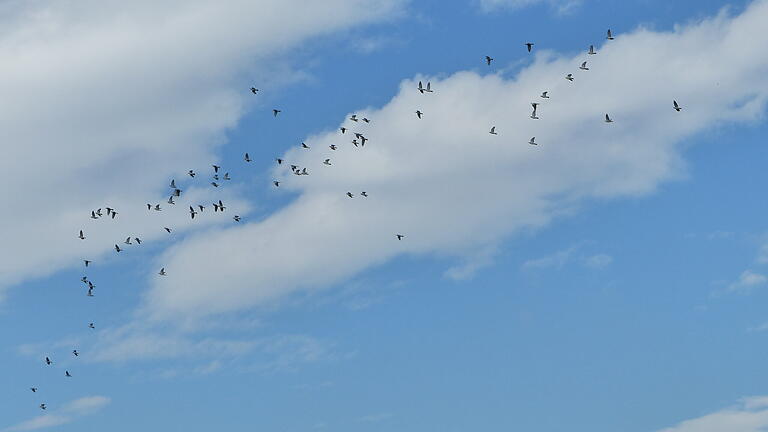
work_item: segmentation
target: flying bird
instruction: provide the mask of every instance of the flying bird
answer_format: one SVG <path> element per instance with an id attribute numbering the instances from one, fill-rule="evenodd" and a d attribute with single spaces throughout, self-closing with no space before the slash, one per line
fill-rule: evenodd
<path id="1" fill-rule="evenodd" d="M 140 245 L 142 242 L 140 238 L 135 237 L 134 240 L 136 243 Z"/>
<path id="2" fill-rule="evenodd" d="M 88 260 L 84 260 L 85 266 L 86 267 L 90 266 L 88 265 L 93 261 Z"/>
<path id="3" fill-rule="evenodd" d="M 278 181 L 273 181 L 273 183 L 275 187 L 279 187 L 280 182 Z"/>
<path id="4" fill-rule="evenodd" d="M 189 170 L 188 173 L 189 176 L 194 178 L 196 174 L 195 173 L 193 170 Z"/>
<path id="5" fill-rule="evenodd" d="M 426 92 L 432 92 L 431 87 L 431 83 L 429 82 L 427 82 L 427 86 L 425 87 L 424 88 L 421 81 L 419 81 L 418 85 L 418 89 L 422 94 Z"/>
<path id="6" fill-rule="evenodd" d="M 228 172 L 224 174 L 223 179 L 226 180 L 231 180 L 231 179 Z"/>
<path id="7" fill-rule="evenodd" d="M 175 181 L 173 178 L 170 183 L 170 188 L 175 189 L 177 188 L 176 183 L 175 185 Z"/>
<path id="8" fill-rule="evenodd" d="M 360 195 L 364 197 L 368 197 L 368 195 L 366 191 L 362 191 Z"/>
<path id="9" fill-rule="evenodd" d="M 171 229 L 167 227 L 164 227 L 165 230 L 169 233 L 171 233 Z"/>
<path id="10" fill-rule="evenodd" d="M 363 122 L 368 123 L 369 123 L 372 121 L 364 117 L 363 119 L 362 117 Z"/>
<path id="11" fill-rule="evenodd" d="M 677 102 L 678 101 L 673 100 L 673 106 L 676 111 L 679 112 L 682 110 L 682 107 L 679 106 Z"/>
<path id="12" fill-rule="evenodd" d="M 166 276 L 166 273 L 164 268 L 165 267 L 161 268 L 158 274 L 162 276 Z"/>
<path id="13" fill-rule="evenodd" d="M 497 133 L 495 129 L 496 129 L 495 126 L 492 126 L 492 127 L 489 132 L 489 133 L 493 135 L 497 135 Z"/>
<path id="14" fill-rule="evenodd" d="M 488 66 L 490 66 L 492 61 L 494 60 L 493 58 L 489 56 L 485 56 L 485 59 Z"/>
<path id="15" fill-rule="evenodd" d="M 594 50 L 594 46 L 592 45 L 591 44 L 589 50 L 588 54 L 590 55 L 594 55 L 598 53 Z"/>
<path id="16" fill-rule="evenodd" d="M 95 325 L 92 321 L 91 323 L 89 323 L 88 327 L 91 329 L 95 329 Z"/>
<path id="17" fill-rule="evenodd" d="M 39 405 L 40 409 L 45 410 L 46 410 L 47 407 L 45 403 L 42 403 Z"/>
<path id="18" fill-rule="evenodd" d="M 157 211 L 162 211 L 162 210 L 159 204 L 157 204 L 156 206 L 155 204 L 154 210 Z"/>
<path id="19" fill-rule="evenodd" d="M 531 145 L 538 145 L 535 141 L 535 137 L 532 137 L 528 143 Z"/>
<path id="20" fill-rule="evenodd" d="M 329 148 L 332 150 L 336 150 L 337 148 L 337 146 L 332 144 L 331 146 L 330 144 Z"/>
<path id="21" fill-rule="evenodd" d="M 251 162 L 251 160 L 248 153 L 246 152 L 244 156 L 245 163 L 246 162 Z"/>
<path id="22" fill-rule="evenodd" d="M 330 159 L 325 159 L 323 163 L 326 165 L 330 165 L 329 166 L 331 165 Z"/>
<path id="23" fill-rule="evenodd" d="M 547 99 L 551 97 L 548 96 L 548 91 L 544 91 L 543 93 L 542 91 L 541 98 Z"/>
<path id="24" fill-rule="evenodd" d="M 418 110 L 415 112 L 418 118 L 421 119 L 423 115 L 423 112 L 422 112 Z"/>
<path id="25" fill-rule="evenodd" d="M 211 182 L 211 185 L 215 187 L 219 187 L 219 185 L 215 182 Z"/>
<path id="26" fill-rule="evenodd" d="M 574 81 L 573 75 L 570 73 L 568 74 L 567 74 L 565 78 L 570 81 Z"/>
<path id="27" fill-rule="evenodd" d="M 398 240 L 402 240 L 405 236 L 401 234 L 396 234 L 396 236 Z"/>
<path id="28" fill-rule="evenodd" d="M 284 159 L 276 158 L 276 160 L 278 164 L 282 164 L 283 160 Z"/>
<path id="29" fill-rule="evenodd" d="M 349 119 L 353 121 L 358 122 L 358 120 L 356 114 L 352 114 L 354 115 L 351 115 Z"/>
<path id="30" fill-rule="evenodd" d="M 351 192 L 347 192 L 346 194 L 349 198 L 353 198 L 353 194 Z"/>
<path id="31" fill-rule="evenodd" d="M 235 215 L 234 217 L 233 215 L 233 220 L 236 222 L 240 222 L 241 219 L 239 215 Z"/>
<path id="32" fill-rule="evenodd" d="M 585 65 L 587 65 L 587 61 L 584 61 L 579 68 L 581 70 L 589 71 L 588 70 L 590 69 Z"/>
<path id="33" fill-rule="evenodd" d="M 271 110 L 273 111 L 273 116 L 276 117 L 277 117 L 277 116 L 281 111 L 282 110 L 275 109 Z"/>
<path id="34" fill-rule="evenodd" d="M 125 241 L 124 243 L 129 245 L 133 244 L 131 242 L 131 237 L 128 237 Z"/>
<path id="35" fill-rule="evenodd" d="M 117 253 L 118 251 L 118 253 L 122 251 L 122 250 L 116 243 L 115 245 L 115 249 Z"/>
<path id="36" fill-rule="evenodd" d="M 87 237 L 85 237 L 83 231 L 81 230 L 80 229 L 78 238 L 82 240 L 83 240 Z"/>
<path id="37" fill-rule="evenodd" d="M 197 213 L 192 206 L 189 206 L 190 211 L 191 219 L 195 219 L 194 218 Z"/>
<path id="38" fill-rule="evenodd" d="M 256 93 L 260 90 L 254 87 L 251 87 L 250 89 L 253 94 L 258 94 Z"/>
<path id="39" fill-rule="evenodd" d="M 533 119 L 538 119 L 540 118 L 536 115 L 537 113 L 537 109 L 538 103 L 532 103 L 533 110 L 531 116 L 529 116 Z"/>
<path id="40" fill-rule="evenodd" d="M 612 33 L 610 29 L 607 30 L 607 35 L 606 39 L 609 40 L 614 40 L 614 36 L 613 38 Z"/>
<path id="41" fill-rule="evenodd" d="M 91 218 L 94 219 L 98 219 L 98 218 L 95 213 L 95 211 L 91 211 Z"/>
<path id="42" fill-rule="evenodd" d="M 67 371 L 65 371 L 65 376 L 68 377 L 72 377 L 72 375 Z"/>
<path id="43" fill-rule="evenodd" d="M 167 202 L 169 203 L 167 204 L 170 204 L 175 205 L 175 201 L 173 200 L 173 196 L 170 196 Z"/>
<path id="44" fill-rule="evenodd" d="M 613 121 L 609 116 L 608 114 L 605 114 L 605 120 L 603 120 L 607 123 L 612 123 Z"/>
<path id="45" fill-rule="evenodd" d="M 30 387 L 30 389 L 33 393 L 37 392 L 37 388 L 35 387 Z"/>
<path id="46" fill-rule="evenodd" d="M 341 127 L 340 130 L 342 133 L 343 135 L 346 132 L 347 128 L 343 127 Z"/>
<path id="47" fill-rule="evenodd" d="M 303 141 L 301 144 L 302 148 L 307 149 L 311 148 L 308 146 L 307 146 Z"/>
<path id="48" fill-rule="evenodd" d="M 52 363 L 52 362 L 49 357 L 46 356 L 45 358 L 45 362 L 47 365 L 51 365 Z"/>
<path id="49" fill-rule="evenodd" d="M 218 171 L 220 168 L 220 166 L 214 165 L 211 166 L 214 168 L 214 172 L 217 173 L 218 173 Z"/>
<path id="50" fill-rule="evenodd" d="M 72 351 L 73 355 L 77 357 L 78 355 L 79 357 L 79 353 L 76 349 Z"/>
<path id="51" fill-rule="evenodd" d="M 533 48 L 534 43 L 525 43 L 526 47 L 527 47 L 527 51 L 530 53 L 532 50 L 532 46 Z"/>

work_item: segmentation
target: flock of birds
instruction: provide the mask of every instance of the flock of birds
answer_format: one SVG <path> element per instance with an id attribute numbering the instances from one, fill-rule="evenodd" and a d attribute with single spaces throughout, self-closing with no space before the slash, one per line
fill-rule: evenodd
<path id="1" fill-rule="evenodd" d="M 222 166 L 213 164 L 210 185 L 215 188 L 219 188 L 223 182 L 232 180 L 229 173 L 218 174 Z M 90 218 L 95 220 L 103 218 L 113 220 L 118 216 L 118 212 L 115 208 L 105 207 L 90 211 Z M 169 185 L 170 195 L 167 201 L 167 205 L 175 205 L 182 195 L 182 189 L 178 187 L 175 180 L 171 180 Z M 360 132 L 350 132 L 355 135 L 351 142 L 355 147 L 364 147 L 369 139 Z M 86 296 L 93 297 L 96 286 L 87 276 L 83 276 L 80 281 L 86 285 Z M 193 220 L 207 208 L 201 204 L 189 205 L 189 215 Z M 425 85 L 419 80 L 417 89 L 422 95 L 436 92 L 428 81 Z M 297 176 L 304 176 L 309 175 L 308 168 L 290 164 L 291 172 Z M 121 244 L 126 245 L 141 245 L 143 240 L 134 236 L 128 236 Z M 226 211 L 226 205 L 220 199 L 212 203 L 213 211 L 217 213 Z M 164 208 L 158 203 L 146 203 L 147 211 L 154 212 L 160 212 Z M 529 118 L 538 119 L 539 102 L 532 102 L 532 112 Z M 359 118 L 354 114 L 348 118 L 354 122 L 372 123 L 370 119 L 364 117 Z M 584 60 L 578 68 L 583 71 L 589 71 L 588 62 Z M 47 355 L 44 359 L 45 365 L 52 366 L 55 362 Z M 683 108 L 673 99 L 673 109 L 679 113 Z M 82 241 L 87 239 L 85 231 L 81 229 L 77 237 Z M 117 253 L 123 252 L 125 246 L 121 247 L 119 243 L 115 243 L 114 248 Z M 424 113 L 418 108 L 415 112 L 417 119 L 423 119 Z M 524 44 L 528 52 L 532 52 L 534 43 L 529 42 Z M 485 56 L 485 62 L 489 67 L 495 59 L 489 56 Z M 590 45 L 587 55 L 597 55 L 594 46 Z M 489 133 L 493 135 L 499 135 L 496 126 L 491 126 Z M 572 83 L 575 79 L 572 73 L 568 73 L 564 78 Z M 194 178 L 198 175 L 193 169 L 186 172 L 190 178 Z M 93 261 L 84 258 L 84 267 L 89 269 Z M 549 91 L 545 91 L 539 96 L 543 99 L 550 99 Z M 158 276 L 167 276 L 165 266 L 158 271 Z M 604 119 L 604 123 L 614 123 L 607 112 Z M 607 32 L 606 40 L 615 40 L 610 29 Z M 538 145 L 535 135 L 527 142 L 532 145 Z M 397 233 L 393 236 L 399 241 L 405 238 L 404 234 Z M 252 162 L 250 155 L 245 153 L 243 159 L 246 163 Z M 80 357 L 80 352 L 74 348 L 70 353 L 75 357 Z M 69 370 L 64 370 L 64 378 L 73 378 Z M 278 109 L 272 109 L 273 116 L 277 117 L 282 111 Z M 340 127 L 340 134 L 345 135 L 349 129 L 345 127 Z M 39 408 L 45 411 L 48 407 L 47 403 L 40 403 Z M 330 158 L 325 158 L 323 164 L 328 166 L 332 165 Z M 254 95 L 258 94 L 259 89 L 251 86 L 250 90 Z M 346 196 L 351 199 L 356 196 L 351 191 L 347 191 Z M 366 199 L 369 195 L 366 191 L 362 191 L 358 194 Z M 240 222 L 242 218 L 238 215 L 234 215 L 232 219 L 236 222 Z M 89 322 L 87 326 L 91 329 L 96 329 L 95 322 Z M 276 158 L 277 165 L 281 165 L 286 161 L 281 158 Z M 39 387 L 33 386 L 29 389 L 34 393 L 38 393 Z M 280 181 L 273 180 L 273 186 L 280 187 Z M 169 234 L 173 231 L 167 226 L 162 228 Z M 302 142 L 300 148 L 309 149 L 308 145 Z M 328 147 L 334 151 L 339 147 L 333 144 Z"/>

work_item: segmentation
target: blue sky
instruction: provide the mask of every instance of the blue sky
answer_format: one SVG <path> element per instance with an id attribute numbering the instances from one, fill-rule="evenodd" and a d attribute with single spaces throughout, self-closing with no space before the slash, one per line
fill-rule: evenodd
<path id="1" fill-rule="evenodd" d="M 0 92 L 8 95 L 0 128 L 7 131 L 0 198 L 18 209 L 3 213 L 0 318 L 4 376 L 0 390 L 0 430 L 239 430 L 245 428 L 285 431 L 486 430 L 579 431 L 758 432 L 768 425 L 768 386 L 764 374 L 768 272 L 764 155 L 766 85 L 760 79 L 768 70 L 760 22 L 768 17 L 767 1 L 465 1 L 331 0 L 327 6 L 265 0 L 261 2 L 138 2 L 130 9 L 118 2 L 7 4 L 0 9 L 0 58 L 12 67 L 0 74 Z M 342 125 L 362 131 L 371 142 L 357 151 L 337 129 Z M 273 161 L 277 156 L 310 168 L 310 176 L 295 177 Z M 120 210 L 118 221 L 88 219 L 91 209 L 111 205 Z M 234 178 L 216 190 L 208 185 L 214 162 Z M 176 209 L 164 203 L 172 177 L 185 191 Z M 116 254 L 112 246 L 130 234 L 145 242 Z M 221 198 L 229 205 L 226 214 L 212 216 L 210 202 Z M 209 207 L 193 222 L 185 207 L 200 202 Z M 345 120 L 352 112 L 373 119 L 368 127 Z M 435 94 L 418 95 L 418 80 L 433 82 Z M 96 284 L 95 298 L 85 297 L 83 274 Z M 532 101 L 541 101 L 541 120 L 528 119 Z M 146 203 L 162 203 L 163 214 L 146 213 Z M 605 29 L 612 28 L 616 41 L 605 42 Z M 551 90 L 552 100 L 537 99 L 542 90 Z M 591 71 L 578 71 L 582 59 L 590 62 Z M 608 110 L 616 123 L 601 122 Z M 525 144 L 534 133 L 540 146 Z M 86 272 L 80 259 L 95 261 Z M 592 43 L 599 54 L 585 55 Z"/>

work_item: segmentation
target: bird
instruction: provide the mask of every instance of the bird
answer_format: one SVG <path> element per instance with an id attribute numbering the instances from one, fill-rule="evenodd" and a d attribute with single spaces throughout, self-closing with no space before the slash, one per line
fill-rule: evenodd
<path id="1" fill-rule="evenodd" d="M 311 148 L 308 146 L 307 146 L 303 141 L 301 144 L 302 148 L 307 149 Z"/>
<path id="2" fill-rule="evenodd" d="M 162 211 L 162 210 L 159 204 L 156 204 L 154 208 L 155 211 Z"/>
<path id="3" fill-rule="evenodd" d="M 429 93 L 433 92 L 431 89 L 431 83 L 429 82 L 427 82 L 427 86 L 425 87 L 424 88 L 421 81 L 419 81 L 418 85 L 418 89 L 422 94 L 426 92 Z"/>
<path id="4" fill-rule="evenodd" d="M 293 165 L 290 165 L 291 169 L 294 173 L 297 172 L 298 168 L 298 167 L 299 166 L 291 164 Z"/>
<path id="5" fill-rule="evenodd" d="M 538 119 L 540 118 L 536 115 L 537 113 L 537 109 L 538 103 L 532 103 L 533 110 L 531 116 L 529 116 L 533 119 Z"/>
<path id="6" fill-rule="evenodd" d="M 106 207 L 107 215 L 111 215 L 109 214 L 114 210 L 108 207 Z"/>
<path id="7" fill-rule="evenodd" d="M 538 145 L 535 141 L 535 137 L 532 137 L 528 143 L 531 145 Z"/>
<path id="8" fill-rule="evenodd" d="M 84 260 L 85 266 L 86 267 L 88 267 L 92 261 L 88 260 Z"/>
<path id="9" fill-rule="evenodd" d="M 353 194 L 351 192 L 347 192 L 346 194 L 349 198 L 353 198 Z"/>
<path id="10" fill-rule="evenodd" d="M 594 50 L 594 46 L 592 45 L 591 44 L 589 50 L 588 54 L 590 55 L 594 55 L 598 53 Z"/>
<path id="11" fill-rule="evenodd" d="M 246 152 L 244 156 L 245 163 L 246 162 L 251 162 L 251 160 L 248 153 Z"/>
<path id="12" fill-rule="evenodd" d="M 136 237 L 135 236 L 134 240 L 136 243 L 140 245 L 142 242 L 140 238 Z"/>
<path id="13" fill-rule="evenodd" d="M 363 191 L 359 194 L 364 197 L 368 197 L 368 195 L 366 191 Z"/>
<path id="14" fill-rule="evenodd" d="M 226 180 L 231 180 L 231 179 L 228 172 L 224 174 L 223 179 Z"/>
<path id="15" fill-rule="evenodd" d="M 223 212 L 226 208 L 220 199 L 218 202 L 218 206 L 221 211 Z"/>
<path id="16" fill-rule="evenodd" d="M 278 181 L 273 181 L 273 183 L 275 187 L 279 187 L 280 182 Z"/>
<path id="17" fill-rule="evenodd" d="M 113 218 L 114 220 L 117 215 L 119 213 L 117 212 L 113 210 L 112 209 L 111 215 L 112 220 Z"/>
<path id="18" fill-rule="evenodd" d="M 188 173 L 189 176 L 193 178 L 194 178 L 196 174 L 195 173 L 193 170 L 189 170 Z"/>
<path id="19" fill-rule="evenodd" d="M 45 403 L 42 403 L 39 405 L 40 409 L 45 410 L 46 410 L 47 407 Z"/>
<path id="20" fill-rule="evenodd" d="M 95 325 L 92 321 L 91 323 L 89 323 L 88 327 L 91 329 L 95 329 Z"/>
<path id="21" fill-rule="evenodd" d="M 178 197 L 180 197 L 182 190 L 177 188 L 178 189 L 174 189 L 173 194 L 173 196 Z"/>
<path id="22" fill-rule="evenodd" d="M 330 165 L 329 166 L 331 165 L 330 159 L 325 159 L 323 163 L 326 165 Z"/>
<path id="23" fill-rule="evenodd" d="M 489 133 L 493 135 L 497 135 L 497 131 L 496 133 L 495 128 L 496 130 L 495 126 L 491 126 L 493 127 L 490 129 Z"/>
<path id="24" fill-rule="evenodd" d="M 306 167 L 301 170 L 301 175 L 309 175 L 307 171 L 307 168 Z"/>
<path id="25" fill-rule="evenodd" d="M 415 112 L 418 118 L 421 119 L 423 114 L 423 112 L 422 112 L 418 110 Z"/>
<path id="26" fill-rule="evenodd" d="M 170 196 L 167 202 L 169 203 L 167 204 L 170 204 L 175 205 L 175 201 L 173 200 L 173 196 Z"/>
<path id="27" fill-rule="evenodd" d="M 149 203 L 147 203 L 147 207 L 149 211 L 150 210 L 152 209 L 152 205 Z"/>
<path id="28" fill-rule="evenodd" d="M 176 180 L 172 179 L 169 186 L 170 186 L 171 189 L 176 189 L 177 187 L 175 183 L 175 181 Z"/>
<path id="29" fill-rule="evenodd" d="M 568 74 L 567 74 L 565 78 L 570 81 L 574 81 L 574 79 L 571 73 L 570 73 Z"/>
<path id="30" fill-rule="evenodd" d="M 337 146 L 335 145 L 331 145 L 328 147 L 332 150 L 336 150 L 337 148 Z"/>
<path id="31" fill-rule="evenodd" d="M 396 234 L 396 236 L 398 240 L 402 240 L 405 236 L 401 234 Z"/>
<path id="32" fill-rule="evenodd" d="M 166 276 L 166 273 L 164 268 L 165 267 L 161 268 L 158 274 L 162 276 Z"/>
<path id="33" fill-rule="evenodd" d="M 612 33 L 610 29 L 607 30 L 607 35 L 606 39 L 609 40 L 614 40 L 614 36 L 613 38 Z"/>
<path id="34" fill-rule="evenodd" d="M 96 215 L 100 217 L 102 216 L 101 208 L 99 208 L 98 210 L 97 208 Z"/>
<path id="35" fill-rule="evenodd" d="M 491 57 L 486 55 L 485 58 L 487 65 L 490 66 L 492 61 L 495 60 Z"/>
<path id="36" fill-rule="evenodd" d="M 76 349 L 72 351 L 73 355 L 77 357 L 78 355 L 79 357 L 79 353 Z"/>
<path id="37" fill-rule="evenodd" d="M 589 71 L 588 70 L 590 69 L 585 65 L 587 65 L 587 61 L 584 61 L 579 68 L 581 70 Z"/>
<path id="38" fill-rule="evenodd" d="M 372 121 L 364 117 L 362 118 L 363 122 L 368 123 L 369 123 Z"/>
<path id="39" fill-rule="evenodd" d="M 358 120 L 356 114 L 352 114 L 354 115 L 351 115 L 349 119 L 353 121 L 358 122 Z"/>
<path id="40" fill-rule="evenodd" d="M 532 50 L 532 46 L 533 48 L 534 43 L 525 43 L 525 44 L 527 47 L 528 52 L 530 53 Z"/>
<path id="41" fill-rule="evenodd" d="M 682 107 L 679 106 L 676 100 L 673 100 L 673 106 L 676 111 L 679 112 L 682 110 Z"/>
<path id="42" fill-rule="evenodd" d="M 133 244 L 131 242 L 131 237 L 127 237 L 127 238 L 124 243 L 129 245 Z"/>
<path id="43" fill-rule="evenodd" d="M 551 97 L 548 96 L 548 91 L 544 91 L 543 93 L 542 91 L 541 98 L 547 99 Z"/>
<path id="44" fill-rule="evenodd" d="M 273 116 L 276 117 L 277 117 L 277 116 L 281 111 L 282 110 L 275 109 L 271 110 L 273 111 Z"/>
<path id="45" fill-rule="evenodd" d="M 214 165 L 211 166 L 214 168 L 214 172 L 217 173 L 218 173 L 218 171 L 220 168 L 220 166 Z"/>
<path id="46" fill-rule="evenodd" d="M 171 229 L 167 227 L 164 227 L 165 230 L 169 233 L 171 233 Z"/>
<path id="47" fill-rule="evenodd" d="M 211 185 L 215 187 L 219 187 L 219 185 L 215 182 L 211 182 Z"/>
<path id="48" fill-rule="evenodd" d="M 93 293 L 93 289 L 94 288 L 90 287 L 89 288 L 86 295 L 89 297 L 93 297 L 94 296 Z"/>
<path id="49" fill-rule="evenodd" d="M 78 238 L 82 240 L 83 240 L 87 237 L 85 237 L 82 229 L 81 231 L 80 229 Z"/>
<path id="50" fill-rule="evenodd" d="M 609 116 L 608 114 L 605 114 L 605 122 L 608 123 L 612 123 L 613 121 Z"/>
<path id="51" fill-rule="evenodd" d="M 258 94 L 256 93 L 260 90 L 254 87 L 251 87 L 250 90 L 253 94 Z"/>
<path id="52" fill-rule="evenodd" d="M 46 356 L 45 358 L 45 362 L 47 365 L 51 365 L 52 363 L 52 362 L 49 357 Z"/>
<path id="53" fill-rule="evenodd" d="M 283 160 L 284 159 L 278 158 L 276 158 L 276 160 L 278 164 L 282 164 Z"/>
<path id="54" fill-rule="evenodd" d="M 194 218 L 197 213 L 192 206 L 189 206 L 190 211 L 191 219 L 195 219 Z"/>
<path id="55" fill-rule="evenodd" d="M 98 219 L 98 218 L 95 213 L 95 211 L 91 211 L 91 218 L 94 219 Z"/>
<path id="56" fill-rule="evenodd" d="M 122 251 L 122 249 L 120 249 L 120 248 L 116 243 L 115 245 L 115 249 L 117 253 L 118 251 L 118 253 Z"/>
<path id="57" fill-rule="evenodd" d="M 201 205 L 198 204 L 198 207 L 200 210 L 201 213 L 205 208 L 205 206 Z"/>
<path id="58" fill-rule="evenodd" d="M 68 377 L 72 377 L 72 375 L 67 371 L 65 371 L 65 376 Z"/>
<path id="59" fill-rule="evenodd" d="M 30 389 L 33 393 L 37 392 L 37 388 L 35 387 L 30 387 Z"/>
<path id="60" fill-rule="evenodd" d="M 343 127 L 341 127 L 340 130 L 343 135 L 346 132 L 347 128 Z"/>
<path id="61" fill-rule="evenodd" d="M 239 215 L 235 215 L 233 218 L 234 221 L 236 222 L 240 222 L 241 219 Z"/>

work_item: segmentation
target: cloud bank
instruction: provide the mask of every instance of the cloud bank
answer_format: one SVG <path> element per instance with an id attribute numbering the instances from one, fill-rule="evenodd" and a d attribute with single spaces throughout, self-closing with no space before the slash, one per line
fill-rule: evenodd
<path id="1" fill-rule="evenodd" d="M 275 168 L 274 176 L 283 180 L 282 187 L 300 194 L 294 202 L 262 221 L 196 236 L 170 248 L 159 259 L 175 276 L 153 281 L 142 312 L 156 319 L 188 318 L 239 310 L 274 301 L 290 293 L 327 287 L 400 255 L 430 255 L 464 257 L 469 260 L 520 231 L 546 225 L 554 218 L 572 212 L 586 201 L 649 194 L 663 182 L 684 175 L 683 140 L 721 125 L 746 124 L 762 119 L 768 89 L 768 59 L 762 47 L 768 43 L 768 35 L 761 30 L 768 17 L 768 1 L 757 1 L 738 16 L 721 15 L 665 33 L 640 29 L 597 47 L 598 55 L 538 53 L 535 62 L 513 78 L 462 71 L 446 77 L 420 76 L 403 81 L 397 94 L 384 107 L 362 109 L 356 113 L 373 121 L 369 124 L 345 120 L 340 124 L 351 131 L 343 135 L 336 129 L 305 139 L 311 150 L 292 149 L 283 156 L 290 163 L 309 168 L 310 176 L 293 176 L 284 164 Z M 363 133 L 369 140 L 363 148 L 352 146 L 350 132 Z M 420 94 L 416 89 L 417 81 L 431 81 L 434 94 Z M 540 102 L 537 121 L 529 118 L 533 101 Z M 673 98 L 684 108 L 679 114 L 672 109 Z M 608 124 L 602 120 L 607 112 L 615 122 Z M 541 91 L 548 91 L 551 99 L 540 99 Z M 577 69 L 586 60 L 590 71 Z M 574 73 L 574 82 L 564 79 L 567 73 Z M 533 135 L 539 146 L 527 145 Z M 421 120 L 414 114 L 417 109 L 425 113 Z M 495 125 L 498 136 L 487 133 Z M 395 233 L 406 234 L 400 242 Z M 329 157 L 332 165 L 322 164 Z"/>

